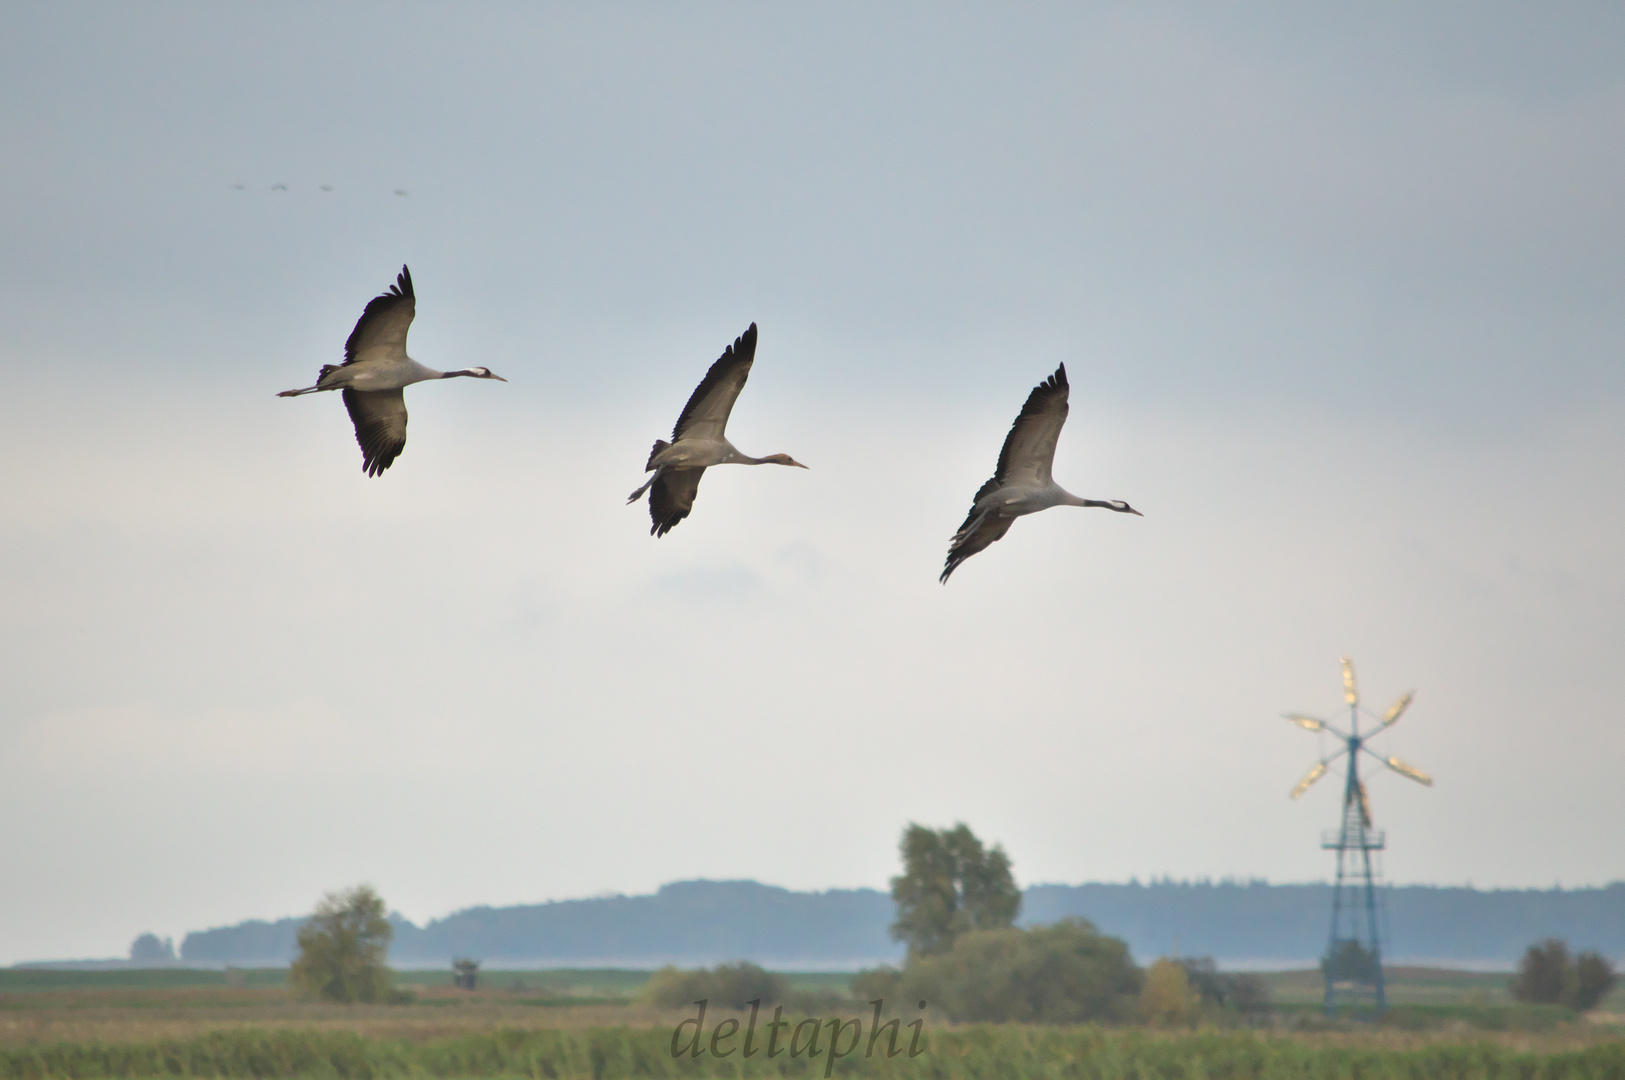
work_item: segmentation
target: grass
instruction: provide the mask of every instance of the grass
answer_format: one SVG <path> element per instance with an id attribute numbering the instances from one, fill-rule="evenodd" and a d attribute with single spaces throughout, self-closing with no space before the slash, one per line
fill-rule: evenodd
<path id="1" fill-rule="evenodd" d="M 288 986 L 288 968 L 273 968 L 216 970 L 173 968 L 94 970 L 0 968 L 0 994 L 76 990 L 155 990 L 226 987 L 270 988 Z M 545 970 L 496 970 L 479 972 L 480 989 L 500 990 L 551 998 L 566 997 L 633 998 L 652 974 L 649 970 L 621 969 L 549 969 Z M 784 972 L 784 976 L 795 990 L 846 992 L 852 976 L 849 972 Z M 448 969 L 405 969 L 396 971 L 396 984 L 409 988 L 451 987 L 453 973 Z"/>
<path id="2" fill-rule="evenodd" d="M 0 968 L 0 994 L 94 989 L 151 990 L 238 986 L 287 986 L 288 972 L 286 968 L 260 969 L 233 969 L 229 972 L 214 970 L 178 968 L 95 970 L 75 970 L 24 968 Z"/>
<path id="3" fill-rule="evenodd" d="M 1397 1006 L 1419 1006 L 1510 1007 L 1516 1004 L 1508 989 L 1511 972 L 1481 972 L 1422 967 L 1395 966 L 1385 968 L 1385 990 L 1389 1004 Z M 1274 1002 L 1281 1005 L 1318 1004 L 1323 1000 L 1323 982 L 1319 969 L 1263 973 Z M 1599 1011 L 1612 1013 L 1625 1012 L 1625 979 L 1598 1007 Z"/>

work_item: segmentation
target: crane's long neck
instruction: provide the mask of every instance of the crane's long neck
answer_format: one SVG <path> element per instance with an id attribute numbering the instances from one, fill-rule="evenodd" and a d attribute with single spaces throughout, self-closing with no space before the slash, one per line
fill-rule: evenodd
<path id="1" fill-rule="evenodd" d="M 1115 512 L 1133 514 L 1141 517 L 1139 511 L 1133 509 L 1125 502 L 1118 500 L 1095 500 L 1082 498 L 1074 496 L 1055 485 L 1055 489 L 1059 494 L 1057 505 L 1067 505 L 1083 507 L 1111 509 Z"/>
<path id="2" fill-rule="evenodd" d="M 403 381 L 403 385 L 407 385 L 417 382 L 434 380 L 446 377 L 446 373 L 428 367 L 408 357 L 405 364 L 406 377 Z"/>

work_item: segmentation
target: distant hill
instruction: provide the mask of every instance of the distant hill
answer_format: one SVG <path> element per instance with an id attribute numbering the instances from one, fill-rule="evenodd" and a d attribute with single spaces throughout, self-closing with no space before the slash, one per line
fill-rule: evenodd
<path id="1" fill-rule="evenodd" d="M 497 908 L 472 907 L 418 927 L 396 915 L 391 964 L 427 963 L 441 966 L 455 956 L 480 957 L 488 966 L 653 967 L 665 964 L 698 965 L 745 957 L 780 969 L 851 970 L 895 957 L 899 950 L 887 933 L 894 911 L 888 895 L 871 889 L 796 892 L 751 881 L 689 881 L 663 885 L 654 895 L 609 897 Z M 187 934 L 179 952 L 184 962 L 213 964 L 286 963 L 295 951 L 295 939 L 302 917 L 255 922 Z"/>
<path id="2" fill-rule="evenodd" d="M 688 881 L 664 885 L 654 895 L 608 897 L 496 908 L 472 907 L 419 927 L 396 915 L 392 964 L 442 966 L 454 956 L 478 957 L 489 966 L 652 967 L 662 964 L 699 965 L 744 958 L 784 970 L 850 970 L 901 957 L 887 930 L 895 912 L 887 894 L 871 889 L 796 892 L 751 881 Z M 1024 892 L 1023 924 L 1047 923 L 1072 914 L 1088 918 L 1109 934 L 1124 938 L 1141 962 L 1178 950 L 1187 955 L 1212 955 L 1223 961 L 1270 965 L 1311 961 L 1325 950 L 1331 891 L 1326 884 L 1272 885 L 1262 882 L 1155 882 L 1144 884 L 1035 885 Z M 1625 881 L 1600 888 L 1537 890 L 1485 890 L 1407 885 L 1383 890 L 1389 960 L 1511 966 L 1530 942 L 1551 935 L 1625 959 Z M 179 949 L 183 964 L 284 965 L 293 956 L 300 917 L 269 922 L 259 920 L 188 934 Z"/>
<path id="3" fill-rule="evenodd" d="M 1184 955 L 1208 955 L 1232 961 L 1277 962 L 1317 958 L 1326 950 L 1332 887 L 1326 884 L 1273 885 L 1263 882 L 1184 883 L 1166 881 L 1143 884 L 1038 885 L 1024 891 L 1023 923 L 1052 922 L 1066 915 L 1084 915 L 1105 931 L 1126 940 L 1138 959 L 1174 953 L 1176 946 Z M 1480 890 L 1462 887 L 1400 886 L 1380 890 L 1385 956 L 1393 961 L 1438 961 L 1460 964 L 1503 964 L 1510 969 L 1529 944 L 1548 935 L 1567 939 L 1576 949 L 1592 948 L 1616 958 L 1625 958 L 1625 881 L 1603 887 L 1565 890 Z"/>

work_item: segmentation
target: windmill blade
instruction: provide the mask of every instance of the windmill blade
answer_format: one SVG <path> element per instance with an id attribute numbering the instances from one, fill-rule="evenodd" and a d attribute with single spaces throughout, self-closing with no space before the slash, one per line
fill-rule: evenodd
<path id="1" fill-rule="evenodd" d="M 1387 710 L 1382 720 L 1381 727 L 1385 728 L 1393 725 L 1407 709 L 1413 698 L 1415 691 L 1406 693 Z"/>
<path id="2" fill-rule="evenodd" d="M 1328 726 L 1325 721 L 1301 714 L 1287 713 L 1283 717 L 1303 729 L 1314 732 L 1325 730 Z"/>
<path id="3" fill-rule="evenodd" d="M 1432 786 L 1434 781 L 1431 776 L 1395 757 L 1391 756 L 1383 759 L 1384 763 L 1393 770 L 1413 780 L 1426 786 Z"/>
<path id="4" fill-rule="evenodd" d="M 1310 769 L 1290 793 L 1288 798 L 1296 800 L 1328 771 L 1328 764 L 1325 760 L 1318 762 Z"/>
<path id="5" fill-rule="evenodd" d="M 1351 659 L 1344 656 L 1341 661 L 1346 703 L 1352 706 L 1358 704 L 1358 695 L 1354 671 Z"/>

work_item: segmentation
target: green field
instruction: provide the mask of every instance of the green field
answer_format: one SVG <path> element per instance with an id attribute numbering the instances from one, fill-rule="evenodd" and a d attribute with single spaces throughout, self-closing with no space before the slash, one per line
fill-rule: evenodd
<path id="1" fill-rule="evenodd" d="M 288 986 L 288 968 L 230 969 L 226 971 L 178 968 L 95 970 L 76 969 L 0 968 L 0 994 L 66 990 L 151 990 L 222 987 L 276 988 Z M 635 995 L 652 974 L 649 970 L 619 969 L 550 969 L 517 971 L 492 970 L 479 972 L 480 989 L 559 996 L 629 998 Z M 828 972 L 783 972 L 793 989 L 846 992 L 852 973 Z M 404 987 L 451 987 L 453 975 L 449 969 L 398 969 L 395 982 Z"/>
<path id="2" fill-rule="evenodd" d="M 223 988 L 284 988 L 288 985 L 286 968 L 214 970 L 186 969 L 127 969 L 111 970 L 0 968 L 0 995 L 67 990 L 146 990 Z M 1513 1004 L 1507 985 L 1510 974 L 1433 968 L 1395 967 L 1387 969 L 1387 996 L 1392 1005 L 1507 1007 Z M 631 999 L 652 974 L 646 970 L 618 969 L 550 969 L 523 971 L 480 971 L 479 980 L 481 991 L 499 991 L 542 998 Z M 1318 969 L 1263 973 L 1274 1003 L 1285 1005 L 1315 1004 L 1322 1000 L 1322 982 Z M 785 972 L 794 990 L 847 992 L 852 974 L 835 972 Z M 452 975 L 449 969 L 398 970 L 395 981 L 405 988 L 450 988 Z M 1625 988 L 1622 984 L 1599 1006 L 1599 1012 L 1625 1013 Z"/>

